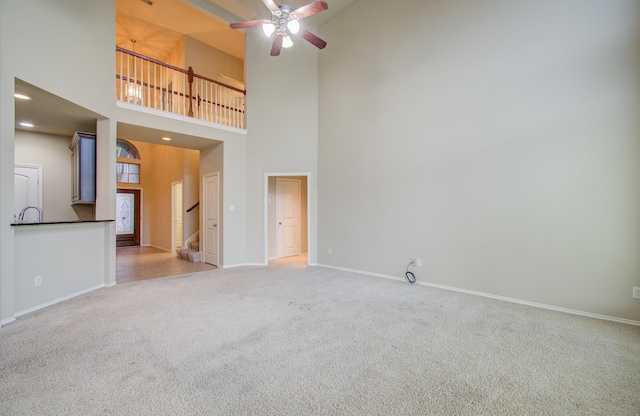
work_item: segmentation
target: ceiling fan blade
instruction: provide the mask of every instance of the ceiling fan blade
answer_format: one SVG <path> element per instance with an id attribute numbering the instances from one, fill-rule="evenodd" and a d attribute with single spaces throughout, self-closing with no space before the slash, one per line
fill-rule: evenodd
<path id="1" fill-rule="evenodd" d="M 320 0 L 310 3 L 297 9 L 292 12 L 298 19 L 303 19 L 310 16 L 328 9 L 328 5 L 324 0 Z"/>
<path id="2" fill-rule="evenodd" d="M 248 21 L 235 23 L 231 23 L 230 26 L 233 29 L 238 29 L 256 26 L 260 25 L 264 23 L 268 23 L 272 21 L 268 20 L 251 20 L 253 21 Z"/>
<path id="3" fill-rule="evenodd" d="M 279 56 L 281 51 L 284 36 L 281 34 L 277 34 L 275 37 L 272 47 L 270 56 Z"/>
<path id="4" fill-rule="evenodd" d="M 303 28 L 300 28 L 299 32 L 298 33 L 301 37 L 320 49 L 323 49 L 327 44 L 327 42 L 326 42 L 311 32 L 310 32 Z"/>
<path id="5" fill-rule="evenodd" d="M 276 3 L 272 0 L 262 0 L 266 7 L 273 12 L 275 12 L 279 13 L 280 11 L 280 9 Z"/>

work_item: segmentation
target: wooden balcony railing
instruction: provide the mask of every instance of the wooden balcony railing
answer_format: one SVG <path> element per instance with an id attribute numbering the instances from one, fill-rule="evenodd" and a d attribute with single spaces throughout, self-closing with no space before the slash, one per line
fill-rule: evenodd
<path id="1" fill-rule="evenodd" d="M 245 129 L 245 91 L 205 77 L 194 73 L 192 68 L 185 70 L 150 58 L 116 46 L 116 98 L 120 101 L 127 102 L 144 107 L 156 109 L 215 123 Z"/>

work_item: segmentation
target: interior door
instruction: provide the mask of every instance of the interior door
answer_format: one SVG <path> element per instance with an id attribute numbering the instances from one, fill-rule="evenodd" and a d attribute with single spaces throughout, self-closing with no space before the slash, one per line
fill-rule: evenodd
<path id="1" fill-rule="evenodd" d="M 22 209 L 28 206 L 36 206 L 42 209 L 42 189 L 41 184 L 42 170 L 42 166 L 34 165 L 26 165 L 16 164 L 14 167 L 14 215 L 16 220 Z M 24 222 L 38 222 L 38 211 L 31 209 L 25 213 Z"/>
<path id="2" fill-rule="evenodd" d="M 174 241 L 173 252 L 177 248 L 183 247 L 183 198 L 183 181 L 180 181 L 172 183 L 172 202 L 173 206 L 172 210 L 173 218 L 173 231 Z"/>
<path id="3" fill-rule="evenodd" d="M 284 257 L 295 256 L 300 254 L 300 191 L 301 185 L 300 180 L 294 179 L 276 178 L 276 237 L 277 257 Z"/>
<path id="4" fill-rule="evenodd" d="M 203 252 L 204 262 L 213 265 L 218 266 L 219 262 L 219 231 L 218 227 L 219 219 L 219 188 L 218 173 L 205 175 L 203 179 L 203 201 L 204 205 L 203 213 L 204 231 Z"/>
<path id="5" fill-rule="evenodd" d="M 116 247 L 135 246 L 140 246 L 140 190 L 132 189 L 117 189 L 116 202 Z"/>

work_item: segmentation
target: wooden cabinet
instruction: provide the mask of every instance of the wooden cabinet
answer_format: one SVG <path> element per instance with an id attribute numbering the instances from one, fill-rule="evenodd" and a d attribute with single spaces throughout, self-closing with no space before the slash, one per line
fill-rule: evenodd
<path id="1" fill-rule="evenodd" d="M 91 133 L 79 132 L 75 132 L 72 140 L 70 146 L 72 153 L 72 167 L 73 171 L 72 178 L 72 204 L 94 204 L 96 197 L 96 135 Z"/>

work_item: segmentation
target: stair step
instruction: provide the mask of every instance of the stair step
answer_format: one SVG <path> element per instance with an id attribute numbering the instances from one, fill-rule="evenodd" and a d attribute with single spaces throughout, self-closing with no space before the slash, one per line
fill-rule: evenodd
<path id="1" fill-rule="evenodd" d="M 181 248 L 176 250 L 177 256 L 182 259 L 197 263 L 201 262 L 202 259 L 201 254 L 198 250 L 194 250 L 185 248 Z"/>
<path id="2" fill-rule="evenodd" d="M 192 250 L 199 251 L 200 249 L 199 245 L 199 241 L 193 241 L 189 243 L 189 248 Z"/>

